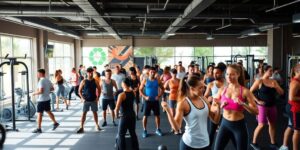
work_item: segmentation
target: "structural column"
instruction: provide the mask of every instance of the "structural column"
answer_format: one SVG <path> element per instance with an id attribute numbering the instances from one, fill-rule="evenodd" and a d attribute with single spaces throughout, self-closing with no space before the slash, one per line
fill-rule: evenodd
<path id="1" fill-rule="evenodd" d="M 74 42 L 74 52 L 75 68 L 78 68 L 81 63 L 82 65 L 82 47 L 81 40 L 77 39 L 75 39 Z"/>
<path id="2" fill-rule="evenodd" d="M 269 64 L 273 66 L 274 67 L 278 67 L 282 69 L 282 78 L 285 80 L 287 76 L 285 74 L 287 67 L 286 68 L 287 63 L 286 56 L 293 53 L 292 48 L 292 26 L 284 26 L 277 29 L 269 30 L 267 34 L 268 55 Z"/>
<path id="3" fill-rule="evenodd" d="M 46 49 L 48 42 L 48 31 L 40 30 L 39 28 L 37 35 L 38 33 L 37 38 L 37 66 L 38 68 L 42 68 L 46 70 L 46 75 L 49 76 L 49 72 L 48 57 L 46 57 Z"/>

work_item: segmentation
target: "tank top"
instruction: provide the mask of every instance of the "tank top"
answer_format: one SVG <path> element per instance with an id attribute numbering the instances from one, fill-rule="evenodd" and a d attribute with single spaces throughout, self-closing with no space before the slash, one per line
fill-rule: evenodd
<path id="1" fill-rule="evenodd" d="M 137 88 L 140 82 L 139 81 L 137 77 L 134 81 L 130 76 L 130 86 L 132 89 Z"/>
<path id="2" fill-rule="evenodd" d="M 178 82 L 176 83 L 172 80 L 170 80 L 169 83 L 170 92 L 169 96 L 169 100 L 177 100 L 177 96 L 179 84 Z"/>
<path id="3" fill-rule="evenodd" d="M 158 89 L 159 91 L 158 87 L 159 87 L 158 81 L 159 80 L 155 79 L 152 81 L 148 79 L 147 79 L 145 87 L 145 92 L 146 96 L 148 96 L 150 101 L 155 101 L 155 97 L 158 96 Z"/>
<path id="4" fill-rule="evenodd" d="M 86 101 L 95 101 L 97 97 L 96 95 L 96 91 L 97 87 L 96 84 L 95 79 L 90 80 L 86 79 L 85 82 L 83 89 L 83 96 Z"/>
<path id="5" fill-rule="evenodd" d="M 57 85 L 62 85 L 64 81 L 63 82 L 63 78 L 60 78 L 62 79 L 57 81 Z"/>
<path id="6" fill-rule="evenodd" d="M 225 110 L 243 111 L 244 110 L 243 106 L 242 106 L 237 103 L 232 99 L 225 96 L 226 92 L 227 92 L 227 88 L 226 88 L 221 97 L 221 102 L 227 102 L 227 105 L 225 106 L 224 107 Z M 244 102 L 246 101 L 242 98 L 243 88 L 241 85 L 240 90 L 240 96 L 239 94 L 238 99 L 242 101 L 243 102 Z"/>
<path id="7" fill-rule="evenodd" d="M 213 81 L 213 85 L 211 89 L 211 93 L 212 97 L 215 97 L 217 94 L 219 89 L 216 84 L 216 81 Z"/>
<path id="8" fill-rule="evenodd" d="M 263 82 L 261 86 L 258 90 L 258 99 L 259 99 L 265 102 L 264 106 L 270 107 L 275 105 L 275 99 L 276 89 L 274 88 L 269 87 L 265 85 L 264 84 Z"/>
<path id="9" fill-rule="evenodd" d="M 101 87 L 102 91 L 102 98 L 108 100 L 113 100 L 114 98 L 113 91 L 113 87 L 112 80 L 109 81 L 111 82 L 107 84 L 105 80 L 106 79 L 102 79 L 102 83 Z"/>
<path id="10" fill-rule="evenodd" d="M 300 112 L 300 101 L 291 100 L 290 99 L 288 103 L 291 105 L 291 109 L 289 109 L 293 112 Z M 292 78 L 292 81 L 296 81 L 296 82 L 300 83 L 300 81 L 298 79 L 294 78 Z M 300 96 L 300 91 L 298 91 L 297 96 Z"/>
<path id="11" fill-rule="evenodd" d="M 133 92 L 132 91 L 130 92 L 124 92 L 126 95 L 126 97 L 124 101 L 122 101 L 120 109 L 120 111 L 123 117 L 130 116 L 131 116 L 135 115 L 134 106 L 133 108 L 135 96 Z"/>
<path id="12" fill-rule="evenodd" d="M 182 137 L 183 142 L 190 147 L 195 148 L 203 148 L 208 146 L 209 144 L 209 137 L 207 127 L 207 121 L 209 112 L 208 107 L 205 101 L 201 99 L 204 105 L 204 107 L 200 109 L 195 107 L 194 105 L 189 98 L 186 98 L 186 99 L 190 106 L 190 111 L 188 115 L 184 116 L 184 119 L 186 124 L 185 128 L 185 132 Z"/>
<path id="13" fill-rule="evenodd" d="M 206 77 L 205 84 L 208 84 L 216 79 L 212 78 L 214 77 L 208 77 L 207 79 Z"/>

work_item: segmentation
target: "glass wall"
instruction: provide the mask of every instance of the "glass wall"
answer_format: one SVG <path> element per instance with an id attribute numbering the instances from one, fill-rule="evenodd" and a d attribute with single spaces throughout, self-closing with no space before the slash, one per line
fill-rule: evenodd
<path id="1" fill-rule="evenodd" d="M 70 77 L 71 70 L 73 66 L 72 65 L 72 58 L 71 56 L 72 44 L 55 42 L 48 42 L 49 45 L 53 45 L 54 46 L 53 51 L 53 57 L 51 58 L 49 58 L 49 71 L 50 77 L 53 77 L 55 70 L 61 69 L 63 73 L 63 75 L 65 79 L 69 79 Z"/>
<path id="2" fill-rule="evenodd" d="M 9 60 L 2 59 L 9 53 L 9 57 L 25 57 L 25 53 L 27 55 L 26 59 L 19 58 L 17 61 L 24 62 L 27 66 L 29 70 L 29 86 L 31 91 L 32 89 L 32 76 L 33 78 L 32 69 L 32 39 L 28 38 L 14 37 L 15 36 L 0 35 L 0 63 L 4 62 Z M 0 87 L 2 88 L 0 92 L 4 93 L 5 97 L 10 97 L 12 93 L 11 90 L 11 75 L 10 68 L 8 65 L 4 65 L 0 70 L 1 72 L 5 73 L 5 74 L 0 81 L 2 86 Z M 14 66 L 14 74 L 15 88 L 25 88 L 22 90 L 26 90 L 26 80 L 25 76 L 22 76 L 20 72 L 25 71 L 25 67 L 21 65 L 16 65 L 18 66 Z M 0 97 L 2 97 L 1 94 Z"/>
<path id="3" fill-rule="evenodd" d="M 162 68 L 167 65 L 173 65 L 178 63 L 178 61 L 183 61 L 183 64 L 186 68 L 190 62 L 194 61 L 198 62 L 198 58 L 204 56 L 205 56 L 205 66 L 212 62 L 218 63 L 220 62 L 224 62 L 224 64 L 226 60 L 231 60 L 231 55 L 255 55 L 255 59 L 265 59 L 265 62 L 267 62 L 267 47 L 138 47 L 134 48 L 134 57 L 156 56 L 158 60 L 158 62 L 161 66 Z"/>

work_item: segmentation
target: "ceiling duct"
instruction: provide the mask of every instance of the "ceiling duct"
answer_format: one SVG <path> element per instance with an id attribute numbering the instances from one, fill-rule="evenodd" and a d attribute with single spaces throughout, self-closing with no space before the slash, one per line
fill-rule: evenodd
<path id="1" fill-rule="evenodd" d="M 93 2 L 96 4 L 97 3 L 91 0 L 73 0 L 73 2 L 79 6 L 83 11 L 89 15 L 96 16 L 103 16 L 92 6 L 94 5 L 90 3 Z M 96 22 L 101 26 L 105 26 L 107 27 L 103 27 L 107 32 L 118 40 L 121 40 L 121 38 L 113 28 L 107 23 L 105 19 L 101 18 L 92 17 L 92 19 Z"/>
<path id="2" fill-rule="evenodd" d="M 182 15 L 178 16 L 176 20 L 170 25 L 161 38 L 163 40 L 168 38 L 170 36 L 167 34 L 175 33 L 180 27 L 178 26 L 183 26 L 192 19 L 189 18 L 192 18 L 196 16 L 201 12 L 204 10 L 216 1 L 217 0 L 193 0 L 187 7 Z"/>

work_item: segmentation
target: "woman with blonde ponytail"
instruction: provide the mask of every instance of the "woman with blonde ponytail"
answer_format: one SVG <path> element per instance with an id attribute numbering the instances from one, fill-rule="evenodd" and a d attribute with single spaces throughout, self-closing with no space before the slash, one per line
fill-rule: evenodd
<path id="1" fill-rule="evenodd" d="M 185 128 L 185 132 L 182 137 L 179 147 L 180 150 L 191 150 L 189 149 L 204 150 L 209 149 L 209 142 L 210 144 L 207 126 L 207 121 L 208 117 L 215 123 L 219 122 L 220 116 L 220 108 L 217 103 L 213 102 L 212 107 L 209 103 L 206 98 L 204 98 L 203 94 L 205 87 L 204 83 L 199 76 L 193 75 L 186 78 L 182 79 L 179 86 L 178 101 L 176 111 L 174 119 L 171 112 L 171 111 L 166 102 L 162 102 L 161 104 L 163 108 L 166 112 L 170 123 L 174 131 L 178 131 L 181 129 L 181 125 L 183 118 L 186 124 Z"/>
<path id="2" fill-rule="evenodd" d="M 226 73 L 226 78 L 228 85 L 219 91 L 215 99 L 217 102 L 218 100 L 222 109 L 223 107 L 223 118 L 216 139 L 214 149 L 217 150 L 221 150 L 225 149 L 227 144 L 228 144 L 229 140 L 232 140 L 235 146 L 235 149 L 240 150 L 246 150 L 248 146 L 248 133 L 244 117 L 244 110 L 248 111 L 249 113 L 257 115 L 258 114 L 258 110 L 255 103 L 255 98 L 253 94 L 248 89 L 244 87 L 245 83 L 243 70 L 242 67 L 236 64 L 231 64 L 233 65 L 228 65 Z"/>

